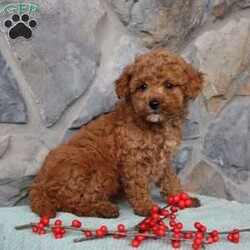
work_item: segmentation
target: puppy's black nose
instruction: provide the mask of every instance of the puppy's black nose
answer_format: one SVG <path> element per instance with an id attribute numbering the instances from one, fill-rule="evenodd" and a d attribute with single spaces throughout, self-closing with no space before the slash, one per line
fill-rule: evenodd
<path id="1" fill-rule="evenodd" d="M 160 109 L 159 108 L 160 106 L 160 102 L 157 100 L 151 100 L 149 103 L 150 108 L 154 110 Z"/>

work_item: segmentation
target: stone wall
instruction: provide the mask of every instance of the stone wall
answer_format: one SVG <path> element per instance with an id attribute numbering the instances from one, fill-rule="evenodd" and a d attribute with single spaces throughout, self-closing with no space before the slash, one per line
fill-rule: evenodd
<path id="1" fill-rule="evenodd" d="M 33 3 L 39 5 L 40 9 L 38 13 L 28 15 L 39 22 L 37 28 L 33 30 L 33 38 L 28 40 L 21 38 L 11 40 L 8 36 L 8 28 L 0 25 L 0 205 L 7 206 L 26 203 L 28 187 L 48 151 L 67 139 L 81 126 L 99 114 L 110 110 L 116 101 L 113 82 L 119 75 L 123 67 L 132 61 L 136 55 L 151 48 L 162 46 L 178 52 L 191 63 L 205 73 L 206 82 L 202 95 L 190 107 L 190 113 L 186 123 L 183 143 L 173 160 L 182 182 L 194 183 L 199 193 L 250 202 L 250 65 L 250 0 L 185 0 L 181 1 L 167 0 L 74 0 L 34 0 Z M 11 18 L 11 14 L 0 13 L 0 24 Z M 0 3 L 1 8 L 12 1 L 5 0 Z"/>

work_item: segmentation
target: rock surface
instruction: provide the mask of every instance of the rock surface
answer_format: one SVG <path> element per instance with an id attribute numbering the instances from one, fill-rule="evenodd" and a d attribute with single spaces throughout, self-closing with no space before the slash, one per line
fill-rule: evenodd
<path id="1" fill-rule="evenodd" d="M 191 161 L 192 159 L 193 147 L 189 146 L 188 146 L 180 149 L 176 152 L 173 158 L 172 163 L 176 170 L 177 174 L 182 170 L 186 168 Z"/>
<path id="2" fill-rule="evenodd" d="M 168 1 L 148 0 L 143 0 L 139 1 L 135 0 L 108 0 L 109 4 L 123 24 L 127 26 L 129 30 L 136 34 L 147 47 L 152 47 L 167 46 L 167 47 L 175 50 L 180 48 L 185 42 L 187 36 L 198 28 L 202 23 L 205 10 L 205 1 L 196 0 L 192 1 L 187 0 L 181 1 L 176 1 L 172 0 Z"/>
<path id="3" fill-rule="evenodd" d="M 241 85 L 241 75 L 250 68 L 250 38 L 249 34 L 250 26 L 250 18 L 241 18 L 238 20 L 231 20 L 219 29 L 205 32 L 195 41 L 194 46 L 193 56 L 199 63 L 200 70 L 205 73 L 206 84 L 204 88 L 203 93 L 207 101 L 208 110 L 215 113 L 219 113 L 225 105 L 227 100 L 235 94 L 235 90 L 238 85 Z"/>
<path id="4" fill-rule="evenodd" d="M 97 43 L 96 32 L 99 28 L 99 25 L 105 17 L 105 11 L 98 0 L 89 0 L 85 1 L 77 0 L 72 4 L 68 4 L 67 0 L 53 1 L 45 0 L 40 6 L 40 11 L 36 18 L 39 23 L 38 27 L 34 32 L 34 38 L 28 42 L 26 41 L 10 41 L 11 48 L 28 83 L 34 98 L 39 108 L 43 121 L 48 128 L 57 121 L 68 106 L 82 95 L 94 78 L 99 57 L 99 49 Z M 57 6 L 68 6 L 61 8 Z"/>
<path id="5" fill-rule="evenodd" d="M 249 130 L 250 118 L 250 102 L 249 98 L 241 98 L 236 100 L 228 105 L 228 107 L 224 109 L 220 117 L 217 118 L 211 125 L 208 132 L 205 137 L 203 147 L 203 152 L 205 156 L 221 168 L 226 175 L 234 182 L 239 183 L 250 182 L 250 180 L 246 174 L 246 172 L 250 173 L 250 134 Z"/>
<path id="6" fill-rule="evenodd" d="M 1 159 L 6 152 L 10 144 L 10 136 L 4 136 L 0 137 L 0 157 Z"/>
<path id="7" fill-rule="evenodd" d="M 1 206 L 17 206 L 15 205 L 21 206 L 19 205 L 29 204 L 28 193 L 29 187 L 35 176 L 24 176 L 26 177 L 14 178 L 9 178 L 1 179 L 0 177 L 0 202 Z"/>
<path id="8" fill-rule="evenodd" d="M 193 184 L 196 191 L 197 192 L 206 195 L 218 197 L 229 199 L 231 199 L 231 197 L 227 192 L 227 190 L 226 185 L 221 173 L 211 165 L 207 163 L 204 161 L 200 161 L 200 162 L 196 164 L 188 175 L 187 177 L 188 181 Z"/>
<path id="9" fill-rule="evenodd" d="M 7 149 L 6 147 L 5 154 L 1 157 L 0 172 L 1 174 L 0 179 L 9 178 L 16 178 L 24 176 L 32 175 L 36 174 L 36 173 L 41 166 L 44 159 L 48 152 L 47 146 L 38 138 L 34 136 L 30 135 L 11 135 L 9 140 L 11 144 Z M 13 156 L 11 157 L 7 157 L 7 154 Z"/>
<path id="10" fill-rule="evenodd" d="M 13 75 L 11 70 L 7 64 L 1 53 L 1 49 L 0 52 L 0 123 L 26 123 L 27 121 L 27 114 L 25 102 L 19 89 L 16 81 Z"/>
<path id="11" fill-rule="evenodd" d="M 225 15 L 229 14 L 231 12 L 235 11 L 239 9 L 243 9 L 248 8 L 250 7 L 250 1 L 248 0 L 213 0 L 212 13 L 213 17 L 216 19 L 221 19 L 225 17 Z"/>

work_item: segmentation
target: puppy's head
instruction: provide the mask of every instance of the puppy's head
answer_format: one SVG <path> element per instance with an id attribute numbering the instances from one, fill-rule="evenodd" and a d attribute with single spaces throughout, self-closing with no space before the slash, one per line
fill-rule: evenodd
<path id="1" fill-rule="evenodd" d="M 116 92 L 119 98 L 125 98 L 127 102 L 131 102 L 136 114 L 145 120 L 152 123 L 161 123 L 177 116 L 189 100 L 196 98 L 201 90 L 203 82 L 203 74 L 184 61 L 181 57 L 165 49 L 156 49 L 137 57 L 134 63 L 126 67 L 120 77 L 116 81 Z"/>

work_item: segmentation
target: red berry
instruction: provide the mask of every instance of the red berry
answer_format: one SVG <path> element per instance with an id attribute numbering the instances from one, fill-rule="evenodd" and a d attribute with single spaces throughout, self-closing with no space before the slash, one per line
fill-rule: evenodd
<path id="1" fill-rule="evenodd" d="M 33 232 L 36 233 L 38 232 L 39 228 L 37 226 L 33 226 L 32 229 Z"/>
<path id="2" fill-rule="evenodd" d="M 152 219 L 155 220 L 159 220 L 160 217 L 159 216 L 157 213 L 153 213 L 155 214 L 152 214 Z"/>
<path id="3" fill-rule="evenodd" d="M 44 229 L 40 229 L 39 232 L 40 235 L 42 235 L 46 234 L 46 230 Z"/>
<path id="4" fill-rule="evenodd" d="M 173 238 L 178 239 L 182 237 L 182 236 L 178 231 L 177 233 L 173 233 Z"/>
<path id="5" fill-rule="evenodd" d="M 119 224 L 117 227 L 118 231 L 120 232 L 124 232 L 125 230 L 125 226 L 123 224 Z M 143 224 L 139 225 L 142 227 L 142 225 L 143 225 L 145 224 Z M 146 225 L 145 225 L 145 229 L 146 229 Z M 144 229 L 144 225 L 143 227 Z"/>
<path id="6" fill-rule="evenodd" d="M 54 225 L 60 226 L 61 224 L 62 226 L 62 221 L 58 219 L 56 221 L 55 219 Z"/>
<path id="7" fill-rule="evenodd" d="M 233 234 L 231 233 L 229 233 L 227 237 L 228 240 L 232 242 L 233 240 Z"/>
<path id="8" fill-rule="evenodd" d="M 61 233 L 61 229 L 63 228 L 60 227 L 54 227 L 53 229 L 53 233 L 57 234 L 60 233 Z"/>
<path id="9" fill-rule="evenodd" d="M 201 226 L 199 230 L 199 231 L 204 232 L 208 231 L 207 230 L 206 226 L 202 225 Z"/>
<path id="10" fill-rule="evenodd" d="M 180 222 L 179 221 L 176 225 L 176 226 L 178 229 L 182 229 L 183 228 L 183 224 Z"/>
<path id="11" fill-rule="evenodd" d="M 89 230 L 85 230 L 84 233 L 86 237 L 91 237 L 92 236 L 92 232 Z"/>
<path id="12" fill-rule="evenodd" d="M 158 236 L 163 237 L 166 235 L 165 232 L 165 230 L 159 229 L 158 228 L 157 234 Z"/>
<path id="13" fill-rule="evenodd" d="M 217 230 L 213 230 L 210 234 L 212 236 L 218 236 L 219 232 Z"/>
<path id="14" fill-rule="evenodd" d="M 178 208 L 173 206 L 172 207 L 171 205 L 170 210 L 172 213 L 176 213 L 178 210 Z"/>
<path id="15" fill-rule="evenodd" d="M 39 229 L 43 229 L 44 228 L 44 224 L 40 222 L 40 223 L 37 224 L 37 226 Z"/>
<path id="16" fill-rule="evenodd" d="M 134 238 L 131 242 L 132 247 L 139 247 L 140 243 L 141 242 L 135 239 Z"/>
<path id="17" fill-rule="evenodd" d="M 103 233 L 106 233 L 108 230 L 107 226 L 101 226 L 100 229 Z"/>
<path id="18" fill-rule="evenodd" d="M 181 193 L 180 196 L 181 200 L 185 201 L 186 200 L 190 199 L 187 193 L 183 192 L 185 193 Z"/>
<path id="19" fill-rule="evenodd" d="M 63 234 L 63 236 L 66 232 L 67 231 L 63 228 L 61 228 L 61 234 Z"/>
<path id="20" fill-rule="evenodd" d="M 192 249 L 195 250 L 200 250 L 201 249 L 201 245 L 197 245 L 193 243 L 192 245 Z"/>
<path id="21" fill-rule="evenodd" d="M 173 220 L 176 219 L 176 215 L 174 214 L 172 214 L 168 217 L 171 217 L 169 218 Z"/>
<path id="22" fill-rule="evenodd" d="M 200 245 L 202 244 L 202 239 L 198 238 L 195 238 L 193 242 L 195 243 L 193 244 Z"/>
<path id="23" fill-rule="evenodd" d="M 173 196 L 171 196 L 167 198 L 167 204 L 172 205 L 174 201 Z"/>
<path id="24" fill-rule="evenodd" d="M 160 224 L 158 228 L 161 230 L 165 230 L 165 232 L 167 228 L 166 227 L 164 224 Z"/>
<path id="25" fill-rule="evenodd" d="M 178 205 L 178 208 L 182 210 L 187 207 L 186 206 L 186 205 L 184 200 L 180 200 L 177 205 Z"/>
<path id="26" fill-rule="evenodd" d="M 203 237 L 203 233 L 201 232 L 196 232 L 195 234 L 195 238 L 197 238 L 202 239 Z"/>
<path id="27" fill-rule="evenodd" d="M 239 244 L 240 235 L 238 230 L 236 231 L 235 229 L 233 233 L 229 233 L 229 236 L 228 234 L 227 239 L 233 243 L 237 244 L 238 242 Z"/>
<path id="28" fill-rule="evenodd" d="M 178 233 L 182 230 L 181 229 L 177 228 L 175 224 L 175 228 L 174 226 L 173 231 L 174 233 Z"/>
<path id="29" fill-rule="evenodd" d="M 48 216 L 42 216 L 40 219 L 40 224 L 41 222 L 44 226 L 48 225 L 50 220 Z"/>
<path id="30" fill-rule="evenodd" d="M 193 237 L 192 233 L 191 232 L 188 232 L 184 233 L 184 238 L 187 239 L 192 239 Z"/>
<path id="31" fill-rule="evenodd" d="M 233 239 L 235 240 L 239 240 L 240 238 L 240 237 L 239 233 L 233 233 Z"/>
<path id="32" fill-rule="evenodd" d="M 159 212 L 159 208 L 158 205 L 153 205 L 151 209 L 152 213 L 155 214 L 153 213 L 158 213 Z"/>
<path id="33" fill-rule="evenodd" d="M 196 222 L 195 221 L 194 226 L 196 229 L 200 229 L 201 227 L 201 223 L 200 222 Z"/>
<path id="34" fill-rule="evenodd" d="M 213 241 L 215 242 L 219 241 L 219 235 L 215 236 L 213 236 Z"/>
<path id="35" fill-rule="evenodd" d="M 50 218 L 48 216 L 44 215 L 40 218 L 43 220 L 43 219 L 46 220 L 50 220 Z"/>
<path id="36" fill-rule="evenodd" d="M 71 225 L 73 226 L 71 227 L 79 228 L 83 225 L 82 224 L 79 220 L 73 220 Z"/>
<path id="37" fill-rule="evenodd" d="M 178 241 L 172 240 L 171 243 L 172 247 L 175 248 L 180 248 L 181 244 L 180 241 Z"/>
<path id="38" fill-rule="evenodd" d="M 170 221 L 169 223 L 170 227 L 174 227 L 176 224 L 176 222 L 174 221 Z"/>
<path id="39" fill-rule="evenodd" d="M 139 231 L 142 232 L 146 230 L 147 229 L 147 225 L 143 223 L 144 224 L 140 224 L 139 227 Z M 119 232 L 119 229 L 118 230 Z"/>
<path id="40" fill-rule="evenodd" d="M 104 236 L 104 234 L 102 230 L 98 229 L 97 231 L 96 229 L 96 236 L 99 238 L 103 238 Z"/>
<path id="41" fill-rule="evenodd" d="M 189 199 L 188 199 L 186 200 L 185 201 L 185 207 L 191 207 L 192 203 L 193 202 Z"/>
<path id="42" fill-rule="evenodd" d="M 55 233 L 55 238 L 58 239 L 59 239 L 63 238 L 63 234 L 61 233 L 57 233 L 56 235 Z"/>
<path id="43" fill-rule="evenodd" d="M 167 210 L 161 210 L 161 215 L 165 217 L 167 217 L 169 215 L 169 211 Z"/>
<path id="44" fill-rule="evenodd" d="M 113 237 L 115 239 L 120 239 L 122 237 L 120 235 L 116 234 L 114 234 Z"/>
<path id="45" fill-rule="evenodd" d="M 145 236 L 139 235 L 138 234 L 135 238 L 135 240 L 136 240 L 140 242 L 144 240 L 145 240 Z"/>
<path id="46" fill-rule="evenodd" d="M 215 241 L 213 241 L 213 237 L 209 236 L 206 238 L 206 240 L 207 244 L 211 244 Z"/>
<path id="47" fill-rule="evenodd" d="M 173 197 L 173 201 L 176 203 L 178 203 L 180 200 L 180 196 L 178 195 L 176 195 Z"/>

